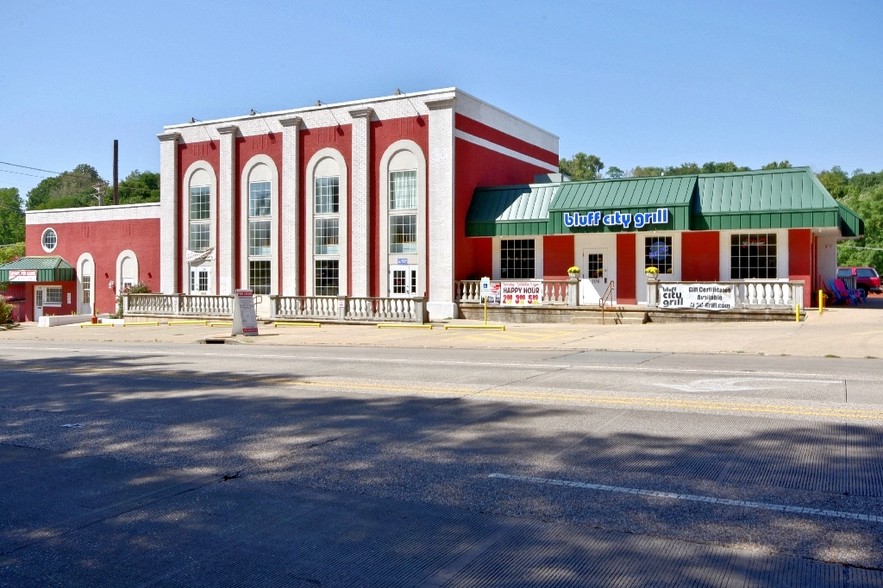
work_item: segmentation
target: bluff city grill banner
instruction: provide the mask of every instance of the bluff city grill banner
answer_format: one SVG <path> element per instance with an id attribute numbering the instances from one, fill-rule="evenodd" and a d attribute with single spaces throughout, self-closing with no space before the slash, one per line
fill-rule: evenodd
<path id="1" fill-rule="evenodd" d="M 503 282 L 501 285 L 501 305 L 536 305 L 541 304 L 542 296 L 542 283 L 536 282 Z"/>
<path id="2" fill-rule="evenodd" d="M 707 310 L 727 310 L 735 308 L 735 293 L 733 284 L 667 284 L 659 283 L 658 288 L 658 306 L 662 308 L 683 308 Z"/>

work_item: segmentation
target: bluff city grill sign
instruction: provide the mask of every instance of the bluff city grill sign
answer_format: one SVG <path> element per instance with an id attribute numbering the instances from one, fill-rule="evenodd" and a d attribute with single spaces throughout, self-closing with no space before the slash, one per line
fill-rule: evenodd
<path id="1" fill-rule="evenodd" d="M 601 226 L 614 227 L 620 227 L 625 230 L 631 229 L 639 230 L 648 225 L 668 224 L 670 216 L 669 209 L 660 207 L 657 211 L 633 213 L 618 211 L 606 212 L 602 211 L 576 212 L 563 212 L 563 226 L 570 228 L 595 227 Z"/>

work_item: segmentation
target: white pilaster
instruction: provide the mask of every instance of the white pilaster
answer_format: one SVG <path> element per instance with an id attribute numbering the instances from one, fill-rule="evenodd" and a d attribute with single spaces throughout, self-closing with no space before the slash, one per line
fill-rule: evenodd
<path id="1" fill-rule="evenodd" d="M 218 217 L 217 254 L 218 278 L 218 294 L 223 295 L 232 294 L 236 285 L 234 261 L 236 233 L 234 220 L 235 216 L 236 174 L 236 139 L 238 135 L 238 127 L 234 125 L 217 128 L 220 135 Z"/>
<path id="2" fill-rule="evenodd" d="M 427 309 L 430 320 L 442 320 L 457 317 L 457 308 L 453 298 L 454 264 L 455 165 L 454 150 L 454 98 L 426 102 L 429 111 L 428 215 L 431 220 L 430 227 L 428 260 L 429 281 Z"/>
<path id="3" fill-rule="evenodd" d="M 180 209 L 180 194 L 177 183 L 179 173 L 178 150 L 178 143 L 182 137 L 177 131 L 158 135 L 161 144 L 160 151 L 160 174 L 161 178 L 160 189 L 161 210 L 160 215 L 160 292 L 168 294 L 176 293 L 182 290 L 177 280 L 179 268 L 178 263 L 180 252 L 182 245 L 179 241 L 178 228 L 178 220 Z"/>
<path id="4" fill-rule="evenodd" d="M 298 232 L 299 222 L 300 178 L 300 168 L 301 154 L 299 134 L 302 123 L 300 116 L 278 120 L 283 127 L 282 134 L 281 208 L 281 216 L 278 221 L 281 243 L 280 275 L 282 280 L 282 296 L 297 296 L 300 289 L 299 279 L 300 273 L 300 248 L 301 236 Z"/>
<path id="5" fill-rule="evenodd" d="M 373 110 L 367 107 L 348 111 L 352 118 L 352 150 L 351 163 L 352 181 L 350 189 L 351 217 L 351 230 L 350 287 L 353 296 L 369 296 L 370 240 L 370 220 L 369 216 L 370 190 L 370 123 Z"/>

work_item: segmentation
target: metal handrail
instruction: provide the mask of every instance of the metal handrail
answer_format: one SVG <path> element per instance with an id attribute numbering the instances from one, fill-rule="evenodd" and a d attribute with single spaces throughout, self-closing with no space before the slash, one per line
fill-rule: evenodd
<path id="1" fill-rule="evenodd" d="M 605 324 L 605 311 L 606 303 L 612 301 L 615 281 L 611 280 L 608 284 L 606 288 L 604 293 L 599 300 L 599 304 L 601 311 L 602 325 Z"/>

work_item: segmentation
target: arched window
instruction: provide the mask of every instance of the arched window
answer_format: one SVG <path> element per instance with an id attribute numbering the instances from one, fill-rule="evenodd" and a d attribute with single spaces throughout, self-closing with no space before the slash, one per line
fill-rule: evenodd
<path id="1" fill-rule="evenodd" d="M 216 177 L 214 171 L 207 162 L 199 161 L 190 166 L 184 176 L 185 196 L 186 200 L 185 211 L 186 216 L 184 242 L 186 246 L 185 259 L 188 266 L 185 270 L 185 283 L 189 285 L 188 293 L 212 293 L 215 285 L 210 278 L 215 258 L 210 254 L 215 245 L 215 227 Z"/>
<path id="2" fill-rule="evenodd" d="M 381 283 L 382 295 L 404 297 L 418 295 L 425 291 L 426 275 L 426 164 L 423 152 L 416 143 L 403 139 L 390 146 L 381 158 L 380 209 Z"/>
<path id="3" fill-rule="evenodd" d="M 275 203 L 277 202 L 278 178 L 276 167 L 272 159 L 265 155 L 257 155 L 247 162 L 243 176 L 243 192 L 246 199 L 244 210 L 246 219 L 243 233 L 246 240 L 247 269 L 246 282 L 249 288 L 256 294 L 270 294 L 276 290 L 278 282 L 277 277 L 278 267 L 274 253 L 277 248 L 277 229 L 275 225 Z"/>
<path id="4" fill-rule="evenodd" d="M 317 296 L 332 296 L 345 295 L 347 291 L 346 270 L 347 183 L 345 162 L 340 153 L 332 149 L 323 149 L 311 158 L 307 170 L 307 233 L 311 262 L 307 278 L 307 291 Z"/>

